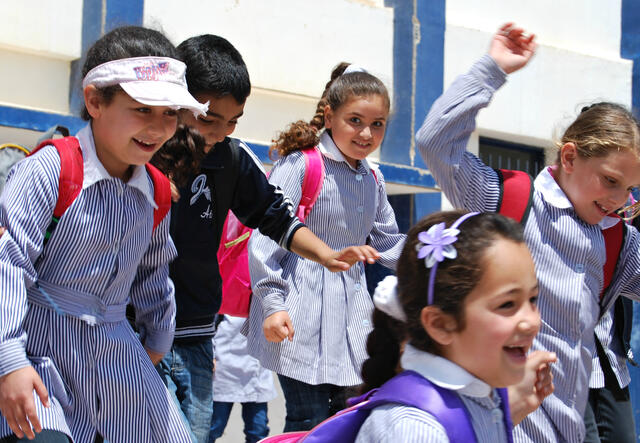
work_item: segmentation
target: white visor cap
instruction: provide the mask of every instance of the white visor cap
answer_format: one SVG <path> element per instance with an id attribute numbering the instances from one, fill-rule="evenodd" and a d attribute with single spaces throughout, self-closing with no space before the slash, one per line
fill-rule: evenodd
<path id="1" fill-rule="evenodd" d="M 198 102 L 188 91 L 185 75 L 186 71 L 186 65 L 178 60 L 166 57 L 137 57 L 110 61 L 95 67 L 89 71 L 83 80 L 83 89 L 89 85 L 94 85 L 99 88 L 115 85 L 120 85 L 129 96 L 140 103 L 150 106 L 166 106 L 176 109 L 183 108 L 191 111 L 196 115 L 205 115 L 208 109 L 208 102 L 203 104 Z"/>

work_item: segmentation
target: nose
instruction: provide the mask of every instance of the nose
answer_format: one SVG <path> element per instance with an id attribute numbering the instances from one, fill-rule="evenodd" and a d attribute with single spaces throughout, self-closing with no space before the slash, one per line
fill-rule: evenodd
<path id="1" fill-rule="evenodd" d="M 518 323 L 518 331 L 523 334 L 530 335 L 535 335 L 539 331 L 541 322 L 539 311 L 534 307 L 536 306 L 532 306 L 524 309 L 526 310 L 522 315 Z"/>
<path id="2" fill-rule="evenodd" d="M 148 127 L 148 132 L 151 136 L 158 137 L 165 139 L 171 138 L 175 132 L 177 128 L 177 119 L 173 118 L 168 118 L 160 113 L 159 115 L 155 115 L 150 119 Z"/>
<path id="3" fill-rule="evenodd" d="M 367 139 L 371 138 L 372 134 L 371 133 L 371 129 L 368 127 L 370 126 L 365 126 L 360 133 L 360 136 L 363 138 Z"/>

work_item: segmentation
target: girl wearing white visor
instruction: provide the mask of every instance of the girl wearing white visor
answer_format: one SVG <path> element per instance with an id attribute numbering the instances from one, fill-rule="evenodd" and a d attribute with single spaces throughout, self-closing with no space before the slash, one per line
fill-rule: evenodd
<path id="1" fill-rule="evenodd" d="M 0 200 L 0 225 L 7 227 L 0 243 L 0 442 L 34 441 L 190 442 L 190 434 L 154 367 L 172 344 L 175 309 L 173 286 L 168 275 L 168 264 L 177 253 L 169 235 L 169 216 L 154 224 L 154 188 L 169 182 L 154 181 L 144 165 L 176 130 L 178 109 L 185 108 L 204 115 L 208 105 L 199 103 L 186 91 L 185 65 L 176 59 L 175 48 L 161 33 L 138 27 L 121 27 L 105 35 L 89 49 L 83 69 L 84 117 L 89 124 L 76 135 L 82 152 L 82 187 L 48 239 L 53 209 L 59 200 L 61 155 L 53 145 L 42 148 L 13 167 Z M 126 304 L 133 304 L 141 337 L 136 336 L 125 317 Z"/>

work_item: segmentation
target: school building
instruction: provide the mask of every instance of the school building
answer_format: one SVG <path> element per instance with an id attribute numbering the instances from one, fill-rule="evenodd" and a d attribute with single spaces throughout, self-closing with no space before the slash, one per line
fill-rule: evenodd
<path id="1" fill-rule="evenodd" d="M 122 24 L 139 24 L 163 31 L 175 44 L 190 36 L 211 32 L 227 38 L 240 50 L 247 64 L 254 87 L 234 136 L 245 139 L 267 164 L 267 147 L 278 131 L 294 120 L 310 119 L 332 68 L 341 61 L 353 62 L 384 80 L 392 94 L 393 112 L 382 148 L 372 156 L 378 161 L 402 229 L 429 212 L 448 206 L 415 148 L 414 136 L 431 104 L 452 81 L 487 50 L 493 32 L 504 22 L 512 21 L 536 34 L 539 48 L 529 67 L 511 76 L 490 107 L 482 112 L 468 148 L 494 167 L 528 170 L 533 175 L 555 158 L 554 141 L 584 105 L 603 100 L 640 107 L 640 2 L 633 0 L 540 0 L 533 2 L 500 0 L 219 0 L 32 0 L 0 3 L 0 141 L 33 146 L 44 130 L 59 123 L 77 131 L 84 124 L 77 116 L 81 104 L 80 73 L 82 53 L 103 33 Z M 632 389 L 640 408 L 640 389 Z M 640 386 L 640 371 L 633 380 Z"/>

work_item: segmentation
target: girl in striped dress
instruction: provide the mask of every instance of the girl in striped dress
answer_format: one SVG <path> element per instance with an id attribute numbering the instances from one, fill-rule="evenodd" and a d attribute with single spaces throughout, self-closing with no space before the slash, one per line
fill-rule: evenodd
<path id="1" fill-rule="evenodd" d="M 45 246 L 45 236 L 58 196 L 61 160 L 54 146 L 47 146 L 14 166 L 0 200 L 0 223 L 7 231 L 0 239 L 0 440 L 4 443 L 32 439 L 36 441 L 185 442 L 192 441 L 180 415 L 154 367 L 171 345 L 174 328 L 175 305 L 173 287 L 168 275 L 168 264 L 176 255 L 169 233 L 169 216 L 153 230 L 154 189 L 144 164 L 176 131 L 178 107 L 204 114 L 207 108 L 189 95 L 184 78 L 185 65 L 176 59 L 175 47 L 160 33 L 138 27 L 124 27 L 106 34 L 89 49 L 83 69 L 84 117 L 89 124 L 77 134 L 82 153 L 83 179 L 81 191 L 67 210 Z M 141 334 L 138 338 L 124 316 L 127 303 L 133 304 Z"/>
<path id="2" fill-rule="evenodd" d="M 526 372 L 527 353 L 540 326 L 540 316 L 536 306 L 538 287 L 531 255 L 523 239 L 521 225 L 499 214 L 452 211 L 433 214 L 423 219 L 409 231 L 407 242 L 398 263 L 397 277 L 386 277 L 378 286 L 374 294 L 374 329 L 366 343 L 370 356 L 363 366 L 364 391 L 377 388 L 395 376 L 399 364 L 405 372 L 399 376 L 412 381 L 399 390 L 409 392 L 431 384 L 453 393 L 461 401 L 472 429 L 463 441 L 459 430 L 447 429 L 444 418 L 414 406 L 390 403 L 374 407 L 360 429 L 355 443 L 428 442 L 471 441 L 474 433 L 476 442 L 511 442 L 510 415 L 505 393 L 495 390 L 520 383 Z M 539 390 L 540 398 L 552 391 Z M 456 422 L 456 427 L 465 428 L 464 423 Z"/>
<path id="3" fill-rule="evenodd" d="M 365 340 L 371 329 L 372 302 L 368 292 L 362 263 L 342 273 L 331 273 L 320 265 L 279 248 L 276 243 L 255 231 L 250 240 L 250 266 L 253 294 L 248 327 L 248 350 L 266 368 L 278 373 L 286 400 L 287 413 L 285 431 L 308 429 L 343 407 L 347 387 L 361 384 L 360 367 L 366 357 Z M 382 143 L 390 106 L 387 90 L 380 80 L 370 74 L 343 63 L 334 70 L 311 123 L 299 121 L 282 134 L 273 148 L 282 158 L 275 164 L 269 181 L 280 186 L 296 207 L 301 197 L 301 186 L 305 171 L 305 158 L 300 149 L 319 146 L 324 164 L 325 176 L 318 199 L 305 222 L 312 231 L 332 248 L 339 250 L 351 244 L 368 244 L 380 253 L 380 263 L 394 269 L 405 236 L 399 232 L 393 211 L 387 199 L 384 176 L 365 158 Z"/>
<path id="4" fill-rule="evenodd" d="M 637 121 L 625 107 L 609 103 L 597 103 L 584 109 L 567 129 L 558 144 L 559 150 L 555 165 L 544 168 L 535 178 L 530 209 L 524 228 L 524 238 L 532 253 L 540 286 L 539 308 L 543 322 L 532 348 L 556 352 L 558 360 L 554 367 L 555 393 L 548 398 L 514 430 L 515 440 L 523 442 L 582 442 L 585 438 L 584 414 L 588 398 L 592 359 L 596 352 L 594 330 L 602 315 L 611 331 L 611 317 L 607 314 L 618 296 L 623 294 L 637 299 L 640 294 L 640 236 L 635 228 L 624 226 L 625 235 L 611 282 L 605 293 L 603 267 L 607 259 L 603 231 L 621 222 L 614 212 L 626 204 L 630 191 L 640 183 L 640 132 Z M 454 206 L 476 211 L 497 211 L 501 194 L 499 174 L 466 150 L 467 141 L 474 130 L 477 113 L 489 104 L 495 92 L 505 83 L 507 75 L 524 67 L 535 52 L 534 35 L 526 36 L 521 28 L 506 23 L 494 37 L 488 53 L 477 61 L 466 74 L 459 76 L 433 105 L 417 136 L 419 150 L 435 179 Z M 607 343 L 602 343 L 609 360 L 614 367 L 619 359 Z"/>

